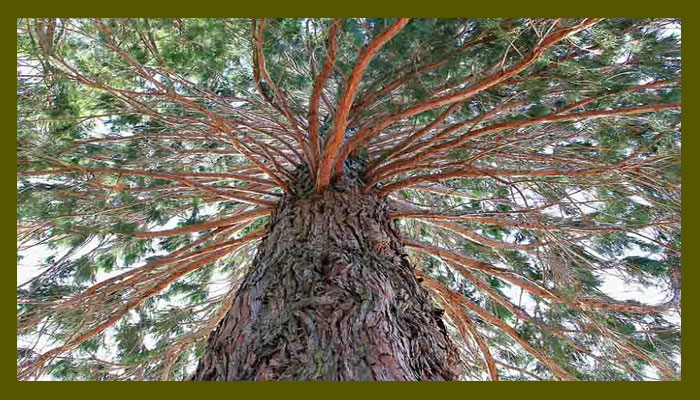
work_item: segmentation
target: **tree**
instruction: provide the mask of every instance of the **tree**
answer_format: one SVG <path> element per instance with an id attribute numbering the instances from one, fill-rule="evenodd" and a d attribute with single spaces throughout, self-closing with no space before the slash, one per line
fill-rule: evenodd
<path id="1" fill-rule="evenodd" d="M 67 380 L 533 380 L 664 380 L 680 378 L 680 52 L 679 19 L 18 19 L 18 111 L 17 162 L 18 272 L 41 248 L 38 272 L 18 286 L 18 380 L 45 377 Z M 616 292 L 613 284 L 639 289 L 642 297 Z M 649 298 L 652 292 L 667 296 L 665 300 Z"/>

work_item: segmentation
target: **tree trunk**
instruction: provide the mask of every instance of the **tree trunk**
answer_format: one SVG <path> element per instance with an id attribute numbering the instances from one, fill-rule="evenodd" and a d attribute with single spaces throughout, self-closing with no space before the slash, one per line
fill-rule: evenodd
<path id="1" fill-rule="evenodd" d="M 297 188 L 297 193 L 308 192 L 300 196 L 285 196 L 271 216 L 267 231 L 250 270 L 240 288 L 229 312 L 211 336 L 192 380 L 450 380 L 457 378 L 454 370 L 457 352 L 447 333 L 441 317 L 442 310 L 431 305 L 430 297 L 417 281 L 404 251 L 396 225 L 388 216 L 388 202 L 372 193 L 362 193 L 354 184 L 318 194 Z"/>

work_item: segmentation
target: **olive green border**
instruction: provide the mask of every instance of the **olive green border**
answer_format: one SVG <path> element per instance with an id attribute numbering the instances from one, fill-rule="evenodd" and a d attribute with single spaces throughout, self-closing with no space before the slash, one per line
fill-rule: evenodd
<path id="1" fill-rule="evenodd" d="M 693 53 L 688 52 L 690 36 L 696 29 L 690 15 L 692 7 L 669 2 L 597 0 L 545 2 L 535 1 L 410 1 L 362 0 L 340 1 L 263 1 L 189 2 L 134 0 L 100 1 L 34 1 L 5 3 L 3 7 L 17 6 L 12 22 L 8 17 L 8 29 L 1 42 L 8 54 L 2 75 L 7 86 L 3 93 L 6 132 L 1 146 L 2 176 L 9 188 L 16 180 L 16 156 L 11 143 L 16 141 L 12 121 L 16 120 L 16 100 L 11 98 L 10 87 L 16 87 L 16 64 L 11 58 L 16 49 L 16 33 L 9 32 L 19 16 L 68 17 L 111 16 L 167 17 L 172 16 L 207 17 L 221 16 L 234 17 L 399 17 L 508 17 L 521 16 L 544 17 L 684 17 L 683 26 L 686 70 L 694 64 Z M 257 399 L 273 396 L 286 398 L 292 394 L 319 398 L 355 396 L 363 392 L 390 398 L 414 395 L 429 399 L 436 396 L 487 397 L 534 395 L 539 398 L 552 396 L 568 398 L 574 395 L 590 398 L 606 394 L 621 398 L 653 397 L 659 399 L 679 398 L 682 392 L 694 383 L 695 341 L 686 336 L 683 342 L 683 382 L 598 382 L 576 383 L 550 382 L 469 383 L 465 382 L 417 384 L 348 382 L 341 388 L 333 383 L 290 382 L 278 383 L 264 383 L 238 382 L 226 387 L 222 383 L 205 386 L 199 383 L 108 383 L 86 382 L 74 383 L 20 382 L 16 381 L 16 364 L 12 363 L 17 336 L 10 328 L 16 322 L 16 313 L 11 309 L 14 280 L 7 278 L 2 310 L 7 324 L 3 332 L 2 376 L 16 391 L 4 391 L 3 396 L 30 398 L 54 398 L 58 395 L 97 398 L 124 396 L 130 394 L 159 398 L 181 395 L 193 398 L 206 396 L 215 391 L 226 397 Z M 11 192 L 0 197 L 7 213 L 3 213 L 4 257 L 8 271 L 14 270 L 13 226 L 17 221 L 10 221 L 12 202 L 16 211 L 16 196 Z M 686 137 L 682 140 L 686 146 L 686 178 L 694 171 L 688 172 L 692 154 L 697 143 L 696 135 L 686 124 Z M 697 274 L 687 260 L 695 255 L 687 253 L 685 259 L 686 288 Z M 693 204 L 685 202 L 685 237 L 692 232 L 688 223 Z M 694 307 L 687 307 L 696 297 L 693 292 L 685 291 L 686 309 L 693 313 Z M 688 72 L 684 80 L 687 89 L 696 82 L 694 75 Z M 695 319 L 686 312 L 684 323 L 686 330 Z M 686 94 L 686 110 L 692 109 L 692 99 Z M 694 122 L 686 111 L 685 124 Z M 695 188 L 686 182 L 686 191 Z"/>

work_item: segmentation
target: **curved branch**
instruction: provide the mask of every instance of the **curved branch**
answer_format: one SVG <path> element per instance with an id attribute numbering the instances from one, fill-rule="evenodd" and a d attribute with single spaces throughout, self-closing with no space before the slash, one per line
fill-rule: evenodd
<path id="1" fill-rule="evenodd" d="M 319 117 L 318 108 L 320 99 L 323 92 L 323 86 L 334 66 L 337 52 L 338 38 L 343 19 L 337 18 L 331 24 L 328 31 L 328 41 L 326 57 L 322 71 L 315 80 L 312 93 L 310 100 L 308 117 L 309 125 L 309 139 L 313 157 L 311 167 L 314 173 L 321 156 L 321 151 L 319 139 Z"/>
<path id="2" fill-rule="evenodd" d="M 455 53 L 442 60 L 422 66 L 396 79 L 381 89 L 366 96 L 358 102 L 353 105 L 352 109 L 353 113 L 359 113 L 365 108 L 372 105 L 378 98 L 387 94 L 420 74 L 439 68 L 445 65 L 460 53 L 473 46 L 482 43 L 491 41 L 494 38 L 479 37 L 465 43 L 457 49 Z"/>
<path id="3" fill-rule="evenodd" d="M 462 177 L 473 177 L 477 178 L 498 177 L 562 177 L 591 176 L 619 172 L 619 166 L 611 166 L 604 168 L 596 168 L 573 170 L 555 170 L 547 169 L 530 171 L 508 170 L 491 170 L 471 168 L 457 169 L 442 173 L 415 176 L 398 181 L 385 186 L 378 190 L 378 194 L 382 195 L 408 187 L 421 182 L 433 182 L 451 178 Z"/>
<path id="4" fill-rule="evenodd" d="M 308 143 L 300 130 L 295 117 L 290 110 L 286 99 L 283 94 L 270 78 L 267 71 L 263 50 L 264 34 L 264 30 L 267 19 L 263 18 L 257 28 L 255 19 L 253 19 L 253 28 L 256 32 L 255 37 L 254 78 L 259 91 L 270 105 L 275 108 L 287 118 L 291 125 L 298 143 L 302 150 L 307 162 L 310 162 L 311 158 L 308 147 Z M 277 106 L 262 88 L 261 77 L 272 90 L 280 106 Z"/>
<path id="5" fill-rule="evenodd" d="M 520 337 L 517 331 L 499 318 L 488 312 L 464 296 L 446 288 L 439 282 L 424 276 L 424 282 L 432 289 L 440 293 L 455 303 L 465 306 L 466 308 L 475 313 L 488 322 L 496 326 L 505 332 L 528 352 L 549 369 L 558 379 L 572 381 L 577 380 L 572 374 L 565 370 L 554 361 L 536 349 L 528 342 Z"/>
<path id="6" fill-rule="evenodd" d="M 492 381 L 499 381 L 499 375 L 492 355 L 482 336 L 478 331 L 474 323 L 468 315 L 458 305 L 453 302 L 449 296 L 441 296 L 446 305 L 446 312 L 453 320 L 456 324 L 463 338 L 466 339 L 467 335 L 471 336 L 477 344 L 485 359 L 488 371 Z M 423 273 L 417 271 L 415 276 L 424 281 L 427 277 Z"/>
<path id="7" fill-rule="evenodd" d="M 476 118 L 467 120 L 459 123 L 454 124 L 440 132 L 430 139 L 407 148 L 403 148 L 396 152 L 399 157 L 404 156 L 408 157 L 410 154 L 437 142 L 464 127 L 471 124 L 471 128 L 498 114 L 505 111 L 509 111 L 524 104 L 524 101 L 517 101 L 510 103 L 506 102 L 494 107 Z M 387 171 L 395 167 L 392 166 L 406 160 L 399 160 L 395 163 L 392 163 L 378 169 L 379 162 L 369 173 L 371 178 L 370 183 L 366 186 L 370 186 L 377 180 L 373 178 L 381 176 Z"/>
<path id="8" fill-rule="evenodd" d="M 365 70 L 380 48 L 400 31 L 410 20 L 409 18 L 399 18 L 395 23 L 375 38 L 362 50 L 347 82 L 345 90 L 338 103 L 334 117 L 334 125 L 332 130 L 324 147 L 322 159 L 317 176 L 316 189 L 319 193 L 329 184 L 333 167 L 336 162 L 337 154 L 345 136 L 349 113 L 357 91 L 360 81 Z M 342 158 L 338 160 L 341 166 L 344 159 Z"/>
<path id="9" fill-rule="evenodd" d="M 554 293 L 550 290 L 534 282 L 512 270 L 498 267 L 479 261 L 473 260 L 442 248 L 422 243 L 409 238 L 402 238 L 404 245 L 408 247 L 417 249 L 452 262 L 456 265 L 480 271 L 492 276 L 497 277 L 522 288 L 535 295 L 558 304 L 562 304 L 574 309 L 581 311 L 585 308 L 607 311 L 626 312 L 644 314 L 652 314 L 667 311 L 673 307 L 672 302 L 656 306 L 648 305 L 631 305 L 620 302 L 608 302 L 601 300 L 585 298 L 579 298 L 572 300 L 568 300 Z"/>
<path id="10" fill-rule="evenodd" d="M 451 222 L 445 221 L 430 221 L 429 224 L 443 228 L 456 233 L 469 240 L 482 245 L 494 248 L 501 248 L 522 250 L 527 251 L 537 247 L 547 246 L 547 243 L 536 243 L 524 245 L 520 244 L 503 242 L 491 239 L 478 234 L 467 228 Z"/>
<path id="11" fill-rule="evenodd" d="M 588 19 L 573 27 L 563 29 L 551 35 L 541 42 L 530 54 L 527 58 L 507 70 L 489 77 L 485 80 L 466 89 L 453 94 L 443 96 L 436 99 L 429 100 L 392 115 L 366 129 L 359 132 L 349 140 L 339 158 L 343 160 L 348 154 L 382 130 L 395 122 L 438 107 L 460 101 L 468 100 L 478 94 L 523 71 L 531 65 L 547 50 L 558 42 L 597 23 L 601 19 Z"/>
<path id="12" fill-rule="evenodd" d="M 382 168 L 384 175 L 377 178 L 386 178 L 392 176 L 391 169 L 395 170 L 410 165 L 414 165 L 430 156 L 464 145 L 468 141 L 481 137 L 487 134 L 509 129 L 526 127 L 542 123 L 553 123 L 595 118 L 631 115 L 668 110 L 681 109 L 681 103 L 671 103 L 669 104 L 662 104 L 633 107 L 611 110 L 592 111 L 574 114 L 559 115 L 555 114 L 523 120 L 505 122 L 492 125 L 473 131 L 455 139 L 433 146 L 407 160 L 398 161 Z"/>

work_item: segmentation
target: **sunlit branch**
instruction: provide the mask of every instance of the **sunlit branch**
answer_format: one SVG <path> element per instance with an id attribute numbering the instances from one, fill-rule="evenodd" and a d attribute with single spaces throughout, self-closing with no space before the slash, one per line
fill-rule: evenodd
<path id="1" fill-rule="evenodd" d="M 346 134 L 347 123 L 351 107 L 357 92 L 358 87 L 363 74 L 368 65 L 380 48 L 400 31 L 411 19 L 405 18 L 399 18 L 396 22 L 375 38 L 365 47 L 361 51 L 345 86 L 345 90 L 338 102 L 334 116 L 334 124 L 332 130 L 328 133 L 328 138 L 324 146 L 322 159 L 317 176 L 317 181 L 316 190 L 320 192 L 328 185 L 335 165 L 338 152 L 342 144 Z M 338 164 L 342 164 L 344 157 L 339 158 Z"/>
<path id="2" fill-rule="evenodd" d="M 466 90 L 434 99 L 431 99 L 392 115 L 355 135 L 349 140 L 339 158 L 341 160 L 356 148 L 385 128 L 397 121 L 408 118 L 419 113 L 456 102 L 468 100 L 476 95 L 521 72 L 531 65 L 548 49 L 558 42 L 600 21 L 600 19 L 588 19 L 573 27 L 563 29 L 551 35 L 532 51 L 527 58 L 509 69 L 491 76 L 477 84 L 471 86 Z"/>
<path id="3" fill-rule="evenodd" d="M 326 58 L 322 70 L 316 78 L 314 84 L 309 104 L 308 120 L 309 122 L 309 139 L 313 157 L 310 166 L 314 174 L 321 159 L 321 146 L 319 138 L 319 115 L 318 110 L 319 106 L 319 102 L 323 93 L 323 87 L 325 82 L 333 69 L 336 57 L 338 42 L 338 37 L 343 21 L 342 19 L 334 19 L 328 30 L 328 40 Z"/>
<path id="4" fill-rule="evenodd" d="M 664 104 L 625 108 L 613 110 L 593 111 L 575 114 L 557 115 L 550 115 L 523 120 L 505 122 L 488 126 L 465 134 L 455 139 L 433 146 L 418 154 L 408 160 L 396 162 L 392 164 L 392 168 L 397 169 L 409 165 L 413 165 L 433 155 L 443 153 L 449 150 L 463 145 L 467 142 L 483 136 L 487 134 L 509 129 L 526 127 L 542 123 L 551 123 L 571 121 L 596 118 L 631 115 L 677 109 L 681 108 L 680 103 L 673 103 L 671 104 Z M 386 178 L 392 175 L 386 172 L 381 178 Z"/>

